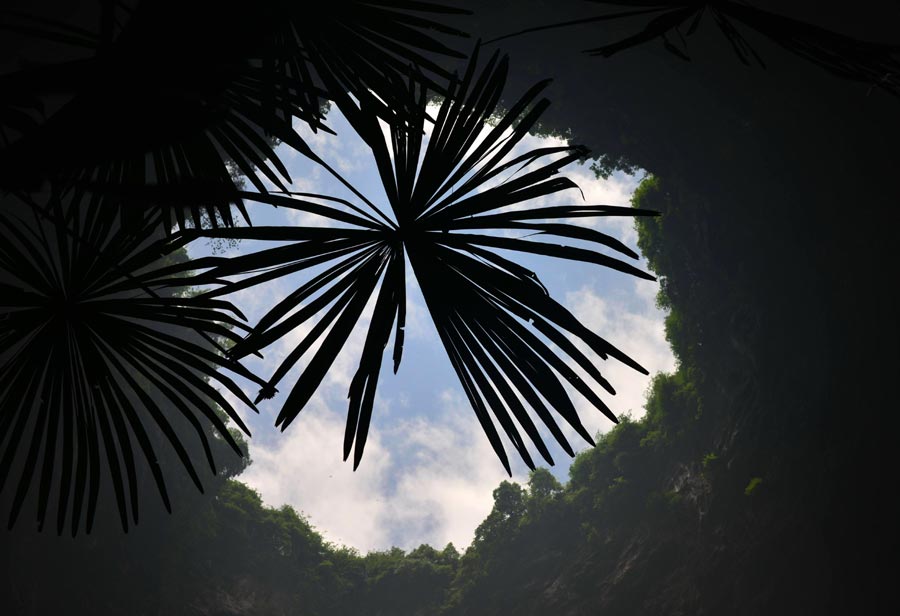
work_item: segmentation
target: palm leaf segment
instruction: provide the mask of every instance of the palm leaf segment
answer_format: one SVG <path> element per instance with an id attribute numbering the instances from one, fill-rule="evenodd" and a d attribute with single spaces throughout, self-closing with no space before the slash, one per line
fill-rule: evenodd
<path id="1" fill-rule="evenodd" d="M 387 140 L 378 117 L 381 105 L 369 96 L 337 98 L 341 110 L 372 150 L 393 217 L 359 194 L 363 206 L 342 202 L 352 210 L 311 202 L 306 195 L 256 197 L 263 201 L 329 217 L 331 227 L 234 229 L 206 232 L 218 236 L 295 242 L 289 245 L 237 257 L 205 274 L 212 280 L 262 267 L 268 270 L 235 283 L 245 287 L 327 262 L 328 267 L 277 304 L 233 351 L 235 358 L 256 352 L 317 316 L 319 320 L 275 372 L 259 398 L 272 397 L 281 378 L 309 352 L 309 359 L 278 415 L 276 425 L 286 428 L 309 401 L 374 295 L 374 309 L 357 371 L 351 383 L 344 446 L 344 459 L 354 450 L 354 469 L 360 462 L 367 436 L 383 354 L 394 330 L 393 364 L 395 372 L 401 360 L 405 325 L 405 262 L 408 257 L 448 356 L 488 438 L 508 472 L 511 468 L 493 419 L 498 423 L 528 466 L 534 466 L 517 423 L 549 463 L 551 456 L 525 405 L 529 405 L 568 454 L 574 453 L 550 410 L 556 410 L 586 441 L 591 441 L 563 384 L 567 383 L 615 422 L 615 417 L 595 392 L 594 385 L 615 393 L 593 363 L 566 335 L 572 334 L 602 358 L 613 357 L 646 374 L 646 370 L 578 322 L 570 312 L 551 298 L 534 273 L 493 251 L 501 249 L 595 263 L 647 279 L 654 278 L 621 260 L 583 248 L 508 236 L 510 231 L 592 242 L 637 259 L 637 255 L 614 238 L 558 219 L 652 213 L 610 206 L 570 205 L 525 209 L 520 204 L 577 186 L 557 172 L 586 154 L 582 148 L 567 146 L 544 148 L 509 158 L 549 102 L 537 99 L 546 82 L 534 86 L 484 135 L 485 122 L 496 113 L 507 71 L 507 59 L 494 55 L 476 75 L 477 52 L 462 80 L 452 80 L 434 123 L 431 140 L 423 145 L 428 93 L 415 78 L 406 83 L 407 114 L 389 127 Z M 582 380 L 569 363 L 575 362 L 591 379 Z"/>
<path id="2" fill-rule="evenodd" d="M 538 26 L 495 38 L 492 42 L 526 33 L 590 23 L 609 22 L 641 16 L 650 17 L 642 29 L 617 41 L 585 50 L 590 55 L 607 57 L 657 39 L 661 40 L 666 50 L 684 60 L 690 60 L 685 39 L 695 33 L 705 16 L 714 22 L 728 42 L 737 58 L 748 66 L 753 60 L 764 68 L 765 62 L 741 32 L 741 27 L 748 28 L 769 39 L 784 49 L 839 77 L 876 86 L 895 96 L 900 96 L 900 45 L 875 43 L 855 39 L 817 26 L 760 9 L 739 0 L 723 0 L 691 2 L 680 0 L 588 0 L 596 4 L 623 6 L 627 9 L 555 24 Z"/>
<path id="3" fill-rule="evenodd" d="M 380 115 L 385 118 L 402 111 L 404 103 L 402 91 L 394 87 L 397 78 L 406 74 L 408 65 L 413 64 L 425 71 L 417 76 L 428 87 L 440 92 L 451 73 L 433 58 L 466 58 L 465 54 L 447 46 L 431 34 L 435 33 L 455 37 L 469 37 L 466 33 L 432 18 L 438 15 L 462 15 L 470 11 L 429 2 L 398 0 L 334 0 L 312 7 L 298 3 L 293 6 L 290 24 L 291 31 L 296 34 L 296 45 L 304 62 L 310 64 L 312 74 L 337 88 L 327 87 L 329 98 L 335 93 L 350 92 L 356 95 L 369 91 L 375 92 Z"/>
<path id="4" fill-rule="evenodd" d="M 252 408 L 252 403 L 221 367 L 259 383 L 263 382 L 234 361 L 224 357 L 224 344 L 239 339 L 243 316 L 230 302 L 174 293 L 189 284 L 188 262 L 159 267 L 160 259 L 183 247 L 185 241 L 161 239 L 159 216 L 146 221 L 138 234 L 124 232 L 120 220 L 109 216 L 108 207 L 65 196 L 40 204 L 28 198 L 0 209 L 0 233 L 6 239 L 0 250 L 0 490 L 18 473 L 8 524 L 15 523 L 33 483 L 37 485 L 37 523 L 42 528 L 52 499 L 56 497 L 58 533 L 69 516 L 73 535 L 83 521 L 90 532 L 102 484 L 112 485 L 123 528 L 138 521 L 139 485 L 147 467 L 167 509 L 172 509 L 156 451 L 168 442 L 201 492 L 203 488 L 195 466 L 196 450 L 187 443 L 196 441 L 214 474 L 216 470 L 210 439 L 223 439 L 239 455 L 243 454 L 218 413 L 220 408 L 247 433 L 234 407 L 214 385 L 219 385 Z M 100 473 L 104 466 L 110 473 L 105 481 Z"/>
<path id="5" fill-rule="evenodd" d="M 97 51 L 95 56 L 0 75 L 0 186 L 7 190 L 32 189 L 48 178 L 88 188 L 99 194 L 112 195 L 109 206 L 121 207 L 126 220 L 138 226 L 147 209 L 163 211 L 166 228 L 223 224 L 233 226 L 232 203 L 220 196 L 234 193 L 229 164 L 245 175 L 257 191 L 266 193 L 265 179 L 283 191 L 291 179 L 268 138 L 274 137 L 316 161 L 322 162 L 292 128 L 293 118 L 327 132 L 321 107 L 330 94 L 320 86 L 324 80 L 340 82 L 344 91 L 374 90 L 393 107 L 392 85 L 410 62 L 420 64 L 437 77 L 446 77 L 445 70 L 423 54 L 464 57 L 429 34 L 465 35 L 430 18 L 435 15 L 465 12 L 435 4 L 400 0 L 332 0 L 318 7 L 302 2 L 260 1 L 253 11 L 212 0 L 185 3 L 174 0 L 140 2 L 115 37 L 78 39 L 78 46 Z M 41 20 L 0 9 L 0 30 L 27 31 L 58 41 L 57 30 Z M 41 98 L 49 93 L 61 97 L 63 105 L 40 124 L 31 115 L 39 115 Z M 190 191 L 190 199 L 161 198 Z M 240 212 L 248 219 L 242 200 L 235 201 Z M 119 197 L 128 188 L 127 204 Z"/>
<path id="6" fill-rule="evenodd" d="M 315 101 L 319 91 L 307 80 L 294 79 L 292 88 L 257 60 L 267 29 L 266 12 L 254 12 L 240 20 L 210 2 L 182 3 L 161 0 L 139 3 L 112 41 L 93 40 L 86 46 L 95 48 L 95 56 L 35 67 L 0 76 L 0 90 L 35 96 L 56 95 L 64 103 L 34 129 L 21 131 L 20 137 L 0 150 L 0 184 L 9 189 L 30 188 L 47 179 L 88 186 L 101 193 L 114 187 L 179 186 L 201 178 L 208 184 L 232 187 L 226 160 L 238 167 L 260 189 L 259 174 L 280 185 L 279 173 L 287 173 L 264 136 L 272 133 L 282 140 L 295 142 L 290 119 L 295 116 L 317 127 L 320 116 Z M 229 202 L 193 201 L 187 209 L 196 226 L 203 220 L 233 224 Z M 127 222 L 138 225 L 147 208 L 134 200 L 109 199 L 109 207 L 121 207 Z M 151 203 L 151 210 L 163 210 L 166 227 L 185 223 L 185 204 Z"/>

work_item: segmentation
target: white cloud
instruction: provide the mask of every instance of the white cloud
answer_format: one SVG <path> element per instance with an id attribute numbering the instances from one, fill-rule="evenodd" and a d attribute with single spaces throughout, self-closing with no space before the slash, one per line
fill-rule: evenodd
<path id="1" fill-rule="evenodd" d="M 615 174 L 607 180 L 597 179 L 587 167 L 575 167 L 570 171 L 566 171 L 566 176 L 579 185 L 584 195 L 584 203 L 591 205 L 601 205 L 630 206 L 630 199 L 639 182 L 637 178 L 621 174 Z M 633 249 L 637 250 L 637 235 L 632 217 L 624 216 L 611 216 L 592 219 L 583 219 L 587 224 L 615 237 Z"/>
<path id="2" fill-rule="evenodd" d="M 353 473 L 352 464 L 341 461 L 341 455 L 345 422 L 343 416 L 328 409 L 318 400 L 314 399 L 273 446 L 251 445 L 252 464 L 240 479 L 259 491 L 267 505 L 278 507 L 286 503 L 309 515 L 312 524 L 325 533 L 326 539 L 366 550 L 380 548 L 385 544 L 387 530 L 383 524 L 383 512 L 387 506 L 385 490 L 391 457 L 376 430 L 369 434 L 363 464 Z"/>
<path id="3" fill-rule="evenodd" d="M 492 491 L 507 476 L 491 447 L 467 402 L 458 395 L 444 395 L 444 402 L 441 418 L 420 418 L 400 424 L 395 429 L 402 434 L 396 445 L 411 454 L 412 462 L 398 470 L 395 490 L 391 498 L 390 515 L 385 521 L 392 527 L 392 535 L 406 548 L 425 542 L 440 547 L 452 541 L 460 550 L 470 544 L 476 527 L 489 513 L 493 504 Z M 526 476 L 520 463 L 515 479 L 523 481 Z"/>
<path id="4" fill-rule="evenodd" d="M 665 312 L 656 308 L 653 296 L 659 284 L 638 280 L 633 283 L 651 288 L 652 292 L 634 293 L 641 305 L 635 310 L 629 310 L 621 299 L 605 299 L 594 289 L 588 286 L 567 294 L 565 303 L 582 323 L 648 370 L 651 376 L 642 374 L 612 358 L 604 362 L 600 360 L 599 369 L 618 393 L 614 396 L 602 392 L 601 397 L 617 415 L 628 412 L 636 419 L 643 416 L 646 391 L 652 375 L 661 372 L 672 372 L 675 368 L 675 358 L 665 337 L 664 324 Z M 580 401 L 580 413 L 589 432 L 609 430 L 610 422 L 585 401 Z"/>
<path id="5" fill-rule="evenodd" d="M 311 523 L 325 534 L 326 539 L 368 551 L 398 545 L 409 550 L 423 542 L 441 547 L 451 541 L 461 549 L 471 542 L 475 528 L 492 508 L 492 491 L 506 475 L 466 403 L 456 395 L 444 394 L 440 417 L 420 418 L 396 423 L 386 431 L 372 427 L 362 463 L 354 474 L 351 463 L 340 460 L 344 430 L 344 414 L 331 411 L 318 395 L 291 426 L 272 446 L 252 445 L 253 464 L 240 478 L 259 491 L 268 506 L 292 505 L 310 516 Z M 520 467 L 516 480 L 525 480 Z M 403 452 L 403 461 L 391 452 Z"/>

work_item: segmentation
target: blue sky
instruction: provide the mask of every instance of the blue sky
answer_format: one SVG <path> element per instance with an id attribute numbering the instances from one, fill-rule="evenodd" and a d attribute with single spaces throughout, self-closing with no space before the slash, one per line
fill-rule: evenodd
<path id="1" fill-rule="evenodd" d="M 395 376 L 387 360 L 380 379 L 370 435 L 360 468 L 353 473 L 352 464 L 341 460 L 348 387 L 356 369 L 364 338 L 366 320 L 361 321 L 312 400 L 283 434 L 273 423 L 307 356 L 281 383 L 279 396 L 260 404 L 260 415 L 244 415 L 253 433 L 249 446 L 253 463 L 240 479 L 259 491 L 267 505 L 291 504 L 330 540 L 366 551 L 397 546 L 409 549 L 425 542 L 440 547 L 451 541 L 459 548 L 469 545 L 475 528 L 491 510 L 493 490 L 507 475 L 479 426 L 445 354 L 416 285 L 411 282 L 403 362 Z M 663 313 L 654 306 L 658 285 L 596 266 L 515 254 L 515 259 L 536 272 L 551 294 L 586 324 L 652 372 L 671 371 L 675 363 L 663 333 Z M 295 127 L 317 153 L 376 204 L 386 202 L 368 147 L 359 139 L 336 109 L 331 109 L 327 123 L 338 135 L 313 134 L 300 123 Z M 618 173 L 608 181 L 596 180 L 588 167 L 575 165 L 563 170 L 583 191 L 568 190 L 530 204 L 535 206 L 569 203 L 627 205 L 639 179 Z M 619 364 L 598 359 L 602 372 L 617 390 L 616 396 L 598 392 L 615 413 L 641 417 L 649 378 Z M 351 194 L 324 170 L 285 145 L 277 149 L 294 182 L 289 190 L 352 198 Z M 309 277 L 300 274 L 236 293 L 231 298 L 254 325 L 269 308 Z M 249 205 L 254 225 L 322 225 L 323 221 L 314 216 L 271 206 Z M 250 357 L 243 363 L 267 379 L 309 327 L 296 330 L 271 346 L 261 359 Z M 636 235 L 630 218 L 579 220 L 615 236 L 637 251 Z M 612 424 L 576 394 L 571 395 L 589 432 L 606 432 Z M 546 441 L 557 464 L 551 470 L 563 481 L 572 460 L 550 438 Z M 509 156 L 563 141 L 528 136 Z M 243 241 L 225 255 L 270 248 L 273 243 Z M 528 468 L 514 459 L 513 480 L 526 482 Z M 189 248 L 193 257 L 209 253 L 210 247 L 199 242 Z M 570 441 L 577 451 L 589 446 L 569 429 Z M 246 385 L 246 392 L 255 398 L 256 388 Z"/>

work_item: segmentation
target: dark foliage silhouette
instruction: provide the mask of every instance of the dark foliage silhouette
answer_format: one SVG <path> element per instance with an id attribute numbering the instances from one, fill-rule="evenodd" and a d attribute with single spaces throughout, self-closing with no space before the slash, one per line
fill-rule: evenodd
<path id="1" fill-rule="evenodd" d="M 736 57 L 744 64 L 755 62 L 764 68 L 765 62 L 741 32 L 743 27 L 763 36 L 785 49 L 840 77 L 870 84 L 885 90 L 895 96 L 900 96 L 900 45 L 861 41 L 811 24 L 772 13 L 735 0 L 721 0 L 710 2 L 692 2 L 649 0 L 589 0 L 597 4 L 633 7 L 596 16 L 549 25 L 542 25 L 499 37 L 495 41 L 522 34 L 555 28 L 621 20 L 637 17 L 651 18 L 639 31 L 620 40 L 585 50 L 586 54 L 607 57 L 654 40 L 660 40 L 667 51 L 684 60 L 690 60 L 687 40 L 701 25 L 704 19 L 714 22 L 728 42 Z"/>
<path id="2" fill-rule="evenodd" d="M 0 612 L 15 614 L 285 614 L 409 614 L 702 613 L 711 614 L 894 614 L 898 507 L 890 480 L 898 422 L 885 378 L 896 364 L 897 322 L 892 288 L 884 276 L 896 259 L 888 209 L 898 200 L 897 100 L 866 95 L 866 88 L 799 71 L 744 83 L 745 70 L 728 75 L 736 84 L 673 78 L 663 71 L 625 51 L 602 65 L 586 96 L 560 96 L 577 112 L 547 127 L 589 129 L 590 143 L 602 143 L 600 123 L 627 119 L 612 151 L 652 171 L 635 196 L 635 205 L 665 213 L 638 220 L 639 247 L 662 282 L 659 303 L 669 309 L 665 330 L 680 364 L 674 374 L 654 377 L 642 420 L 624 419 L 575 460 L 563 489 L 535 472 L 527 489 L 505 482 L 495 494 L 494 507 L 461 557 L 452 546 L 359 554 L 330 544 L 290 507 L 268 508 L 254 491 L 226 477 L 243 467 L 224 469 L 203 484 L 211 498 L 199 498 L 188 473 L 176 473 L 179 457 L 124 376 L 95 390 L 111 401 L 119 389 L 135 412 L 153 445 L 170 499 L 184 514 L 173 518 L 141 501 L 141 524 L 126 537 L 100 522 L 117 514 L 110 498 L 100 412 L 41 416 L 37 401 L 0 393 L 0 461 L 17 442 L 3 497 L 15 496 L 35 433 L 47 444 L 54 418 L 59 443 L 66 419 L 95 432 L 96 455 L 85 441 L 84 486 L 77 484 L 78 455 L 40 445 L 33 457 L 27 497 L 40 493 L 47 455 L 53 455 L 53 482 L 66 475 L 62 460 L 73 460 L 68 500 L 81 494 L 80 519 L 85 519 L 93 471 L 101 476 L 93 535 L 72 541 L 33 532 L 25 503 L 15 529 L 0 540 Z M 149 189 L 131 178 L 45 172 L 46 191 L 9 172 L 0 206 L 0 335 L 0 382 L 37 392 L 49 376 L 76 401 L 95 384 L 50 368 L 79 355 L 44 334 L 55 328 L 97 345 L 127 366 L 131 356 L 150 373 L 161 363 L 135 347 L 167 349 L 165 335 L 179 335 L 179 350 L 196 344 L 210 369 L 235 358 L 208 355 L 244 330 L 211 331 L 229 323 L 200 317 L 196 309 L 227 313 L 224 277 L 198 299 L 183 292 L 200 279 L 187 271 L 228 268 L 225 258 L 180 264 L 191 229 L 166 240 L 181 210 L 203 197 L 220 205 L 250 198 L 311 208 L 324 200 L 301 195 L 237 193 L 228 183 L 202 177 Z M 370 102 L 360 88 L 341 104 L 364 125 L 374 113 L 401 127 L 417 126 L 416 105 L 401 106 L 411 97 L 406 66 L 390 79 L 401 86 L 387 105 L 383 93 Z M 41 95 L 0 87 L 1 149 L 41 127 Z M 564 87 L 584 78 L 565 80 L 562 55 L 534 44 L 531 55 L 510 51 L 524 70 L 512 80 L 553 73 Z M 387 243 L 409 242 L 390 209 L 384 221 L 360 199 L 359 232 L 384 231 Z M 56 28 L 56 35 L 113 47 L 123 2 L 99 35 Z M 151 328 L 150 338 L 123 331 L 124 352 L 78 323 L 94 323 L 119 336 L 116 321 Z M 173 423 L 182 414 L 150 380 L 134 369 L 132 378 Z M 217 462 L 228 447 L 198 406 L 185 402 L 200 422 Z M 479 335 L 457 313 L 443 317 L 462 345 Z M 157 488 L 141 452 L 133 452 L 139 488 Z M 713 95 L 735 123 L 708 118 L 701 104 Z M 189 454 L 191 443 L 205 457 L 188 420 L 174 434 Z M 470 247 L 440 246 L 453 255 L 454 276 L 473 255 Z M 170 355 L 163 368 L 211 379 L 199 362 L 192 370 Z M 769 63 L 797 64 L 775 45 L 757 48 Z M 61 288 L 76 290 L 87 280 L 89 302 L 59 300 Z M 698 104 L 704 130 L 691 131 L 682 110 Z M 369 294 L 377 304 L 391 260 Z M 389 175 L 397 176 L 393 143 L 386 143 Z M 81 169 L 71 144 L 62 143 L 70 168 Z M 140 212 L 124 227 L 108 212 Z M 316 85 L 324 92 L 346 75 L 334 74 Z M 6 355 L 22 351 L 32 358 L 21 366 Z M 556 224 L 543 219 L 517 219 L 505 224 Z M 52 521 L 55 489 L 51 484 L 46 515 Z M 677 74 L 690 77 L 694 67 L 679 62 Z M 501 229 L 502 238 L 537 229 Z M 472 286 L 498 289 L 493 276 Z M 473 214 L 475 220 L 519 210 Z M 148 259 L 127 267 L 132 252 Z M 477 232 L 448 227 L 446 236 Z M 92 364 L 117 376 L 112 364 Z M 10 428 L 26 416 L 21 434 Z M 637 77 L 647 88 L 628 89 Z M 126 496 L 135 483 L 123 480 Z"/>
<path id="3" fill-rule="evenodd" d="M 324 82 L 339 84 L 337 92 L 376 92 L 388 106 L 400 71 L 413 61 L 425 69 L 418 78 L 438 89 L 430 75 L 447 75 L 419 51 L 458 55 L 427 32 L 462 35 L 431 20 L 429 16 L 459 11 L 428 3 L 340 0 L 312 8 L 303 3 L 263 2 L 247 13 L 239 3 L 201 2 L 188 4 L 161 0 L 137 3 L 98 3 L 100 31 L 8 9 L 0 11 L 0 31 L 69 46 L 61 61 L 24 65 L 0 76 L 0 179 L 3 237 L 0 379 L 2 392 L 0 489 L 11 475 L 18 475 L 9 519 L 12 526 L 38 476 L 37 519 L 42 526 L 55 491 L 59 532 L 69 516 L 75 533 L 83 518 L 90 530 L 101 489 L 101 469 L 108 469 L 123 526 L 137 519 L 136 465 L 144 457 L 165 503 L 170 505 L 150 432 L 160 430 L 198 487 L 202 486 L 183 433 L 171 426 L 172 414 L 185 419 L 197 435 L 211 467 L 210 426 L 240 453 L 218 413 L 219 407 L 243 428 L 236 412 L 214 385 L 222 385 L 247 404 L 251 403 L 219 367 L 261 384 L 259 379 L 224 354 L 246 328 L 236 307 L 214 295 L 187 294 L 194 269 L 210 266 L 202 262 L 168 265 L 159 260 L 184 247 L 190 236 L 172 230 L 234 224 L 232 205 L 250 222 L 228 167 L 242 170 L 259 193 L 267 192 L 262 177 L 283 189 L 290 178 L 272 148 L 273 137 L 318 160 L 292 128 L 294 119 L 323 130 Z M 224 282 L 216 289 L 224 296 L 232 285 Z"/>
<path id="4" fill-rule="evenodd" d="M 0 488 L 5 484 L 14 468 L 20 471 L 9 522 L 12 526 L 35 478 L 39 477 L 37 521 L 42 527 L 51 496 L 57 498 L 57 529 L 61 532 L 68 515 L 74 535 L 82 519 L 90 531 L 98 497 L 101 470 L 108 469 L 124 529 L 138 520 L 137 459 L 145 459 L 167 509 L 171 505 L 146 423 L 155 424 L 178 455 L 197 488 L 203 489 L 195 464 L 172 425 L 174 412 L 193 428 L 213 473 L 216 469 L 204 423 L 213 426 L 239 456 L 241 451 L 216 411 L 220 408 L 247 433 L 236 411 L 215 385 L 221 385 L 251 408 L 251 402 L 221 368 L 257 382 L 256 376 L 222 354 L 223 345 L 239 340 L 243 316 L 230 302 L 186 294 L 190 265 L 185 263 L 160 267 L 160 257 L 181 248 L 185 242 L 160 238 L 158 217 L 145 220 L 141 235 L 123 230 L 118 217 L 110 217 L 105 207 L 51 195 L 45 204 L 20 202 L 18 209 L 7 204 L 0 212 L 4 244 L 0 250 L 0 301 L 3 327 L 0 331 L 0 396 L 3 443 Z M 28 450 L 20 465 L 13 464 L 20 449 Z M 58 476 L 58 494 L 50 494 Z"/>
<path id="5" fill-rule="evenodd" d="M 88 528 L 100 489 L 97 478 L 105 454 L 122 520 L 137 519 L 131 438 L 138 440 L 165 501 L 165 487 L 133 407 L 148 412 L 199 486 L 190 456 L 145 388 L 156 388 L 195 429 L 211 463 L 205 421 L 230 438 L 215 412 L 218 404 L 235 421 L 238 415 L 209 381 L 220 383 L 242 398 L 239 388 L 216 370 L 223 366 L 262 385 L 259 399 L 272 397 L 281 378 L 308 352 L 311 357 L 276 419 L 282 429 L 291 423 L 313 394 L 374 295 L 376 303 L 352 386 L 343 454 L 359 464 L 366 442 L 383 352 L 394 330 L 393 369 L 400 364 L 405 326 L 406 259 L 412 267 L 453 368 L 494 449 L 510 471 L 495 419 L 528 466 L 534 466 L 525 441 L 531 440 L 546 461 L 553 462 L 527 407 L 531 408 L 568 454 L 573 451 L 553 417 L 553 410 L 590 442 L 564 386 L 568 384 L 614 421 L 615 417 L 592 387 L 615 390 L 569 336 L 577 338 L 599 356 L 642 367 L 585 327 L 550 296 L 534 274 L 495 251 L 506 250 L 594 263 L 646 278 L 653 278 L 619 259 L 570 243 L 587 242 L 636 258 L 636 254 L 614 239 L 566 219 L 651 213 L 591 204 L 525 208 L 526 202 L 576 186 L 556 173 L 588 152 L 572 145 L 508 157 L 547 106 L 538 83 L 510 107 L 491 130 L 481 131 L 498 108 L 508 65 L 497 53 L 478 71 L 477 52 L 460 80 L 433 58 L 463 56 L 431 34 L 460 38 L 465 33 L 440 24 L 440 17 L 460 10 L 421 2 L 340 0 L 317 7 L 266 1 L 239 20 L 221 3 L 160 0 L 134 6 L 100 3 L 100 32 L 5 10 L 0 29 L 70 45 L 80 51 L 67 61 L 23 68 L 0 76 L 0 185 L 6 193 L 2 212 L 5 237 L 3 339 L 3 484 L 14 469 L 19 475 L 9 523 L 15 521 L 34 477 L 39 475 L 38 518 L 43 523 L 56 470 L 60 468 L 57 527 L 62 530 L 71 497 L 74 532 L 86 502 Z M 632 8 L 586 21 L 653 15 L 643 32 L 588 51 L 606 56 L 656 38 L 686 59 L 667 37 L 690 20 L 689 35 L 707 13 L 716 21 L 743 62 L 757 57 L 732 22 L 757 30 L 788 49 L 839 75 L 892 89 L 896 48 L 860 42 L 735 2 L 695 4 L 620 2 Z M 324 131 L 323 102 L 335 102 L 372 151 L 392 211 L 384 212 L 327 166 L 292 129 L 294 119 Z M 249 331 L 223 297 L 239 289 L 326 263 L 328 268 L 297 289 Z M 272 148 L 273 137 L 326 167 L 355 193 L 358 203 L 286 191 L 290 176 Z M 290 241 L 293 245 L 229 259 L 212 257 L 159 269 L 153 262 L 199 237 Z M 245 199 L 320 214 L 333 226 L 310 228 L 233 227 L 232 205 L 250 222 Z M 317 316 L 313 330 L 265 382 L 236 363 Z M 229 166 L 244 172 L 256 191 L 237 191 Z M 436 94 L 444 98 L 436 119 L 427 118 L 427 101 Z M 214 286 L 189 297 L 171 291 L 191 285 Z M 571 244 L 535 242 L 534 234 L 555 237 Z M 582 380 L 566 359 L 578 365 L 592 381 Z M 433 136 L 424 146 L 426 122 Z"/>
<path id="6" fill-rule="evenodd" d="M 316 157 L 291 127 L 293 117 L 323 130 L 321 104 L 329 95 L 320 85 L 324 76 L 353 92 L 367 90 L 378 91 L 389 105 L 396 75 L 413 61 L 440 75 L 445 71 L 425 60 L 417 50 L 461 56 L 420 30 L 429 29 L 460 35 L 419 14 L 455 12 L 435 4 L 340 0 L 312 7 L 304 3 L 263 2 L 252 11 L 242 11 L 242 3 L 200 2 L 186 4 L 167 0 L 139 3 L 120 30 L 108 33 L 108 39 L 94 41 L 96 53 L 90 57 L 28 68 L 0 77 L 4 147 L 0 154 L 0 187 L 10 190 L 33 186 L 45 179 L 85 183 L 97 190 L 114 186 L 174 185 L 180 189 L 199 179 L 205 189 L 231 185 L 225 161 L 232 161 L 261 193 L 266 191 L 261 176 L 283 189 L 288 173 L 263 136 L 272 135 L 312 158 Z M 216 198 L 222 190 L 208 190 L 199 203 L 195 193 L 187 208 L 196 227 L 204 211 L 208 220 L 232 225 L 230 203 Z M 4 12 L 0 30 L 33 32 L 38 27 L 48 39 L 56 33 L 43 22 L 14 12 Z M 63 96 L 64 104 L 43 122 L 35 123 L 41 95 Z M 166 204 L 164 222 L 184 224 L 184 203 L 158 202 L 154 209 Z M 131 220 L 142 215 L 133 201 L 125 210 Z M 115 2 L 103 8 L 105 24 L 108 11 L 116 12 Z M 242 203 L 237 205 L 246 219 Z"/>

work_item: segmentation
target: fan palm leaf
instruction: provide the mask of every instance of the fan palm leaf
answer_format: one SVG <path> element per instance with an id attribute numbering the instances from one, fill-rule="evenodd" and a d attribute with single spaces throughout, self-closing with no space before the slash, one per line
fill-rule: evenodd
<path id="1" fill-rule="evenodd" d="M 243 454 L 219 414 L 221 408 L 243 431 L 248 432 L 232 403 L 219 390 L 219 386 L 252 409 L 253 405 L 224 369 L 256 382 L 262 382 L 238 363 L 224 356 L 224 346 L 240 339 L 243 315 L 229 302 L 184 294 L 190 263 L 159 264 L 184 246 L 183 240 L 160 237 L 159 218 L 146 220 L 137 234 L 128 232 L 105 206 L 58 192 L 40 203 L 28 197 L 8 197 L 0 210 L 0 355 L 0 491 L 12 480 L 14 486 L 9 525 L 17 520 L 32 484 L 37 483 L 37 523 L 42 528 L 55 493 L 58 533 L 69 518 L 73 535 L 83 525 L 90 532 L 96 511 L 104 466 L 108 471 L 123 528 L 138 521 L 138 467 L 142 457 L 168 510 L 171 506 L 157 452 L 161 440 L 173 449 L 198 489 L 203 490 L 191 442 L 196 442 L 213 472 L 216 468 L 210 440 L 222 438 L 239 456 Z"/>
<path id="2" fill-rule="evenodd" d="M 451 79 L 426 146 L 424 140 L 428 92 L 415 77 L 405 81 L 405 109 L 414 111 L 385 126 L 379 119 L 381 104 L 371 94 L 337 97 L 337 104 L 352 126 L 370 147 L 390 206 L 390 215 L 360 194 L 360 205 L 334 199 L 322 204 L 305 194 L 258 195 L 252 198 L 331 219 L 326 227 L 238 228 L 198 232 L 207 236 L 279 241 L 289 244 L 233 258 L 199 276 L 205 282 L 253 271 L 235 284 L 246 287 L 319 265 L 327 267 L 274 306 L 231 352 L 236 359 L 260 351 L 296 328 L 315 322 L 299 344 L 285 358 L 260 393 L 260 399 L 272 397 L 289 370 L 307 356 L 305 366 L 287 396 L 275 423 L 285 430 L 309 401 L 374 296 L 374 306 L 357 370 L 350 385 L 343 458 L 354 452 L 354 469 L 359 465 L 366 442 L 383 355 L 393 332 L 393 365 L 396 372 L 402 356 L 406 308 L 406 260 L 410 263 L 449 359 L 492 445 L 508 472 L 509 463 L 494 419 L 528 465 L 534 466 L 518 424 L 548 462 L 553 462 L 526 403 L 569 455 L 574 452 L 554 418 L 554 411 L 591 443 L 563 383 L 571 386 L 615 422 L 615 416 L 595 392 L 595 385 L 615 393 L 590 359 L 568 337 L 573 335 L 603 359 L 612 357 L 646 374 L 636 362 L 582 325 L 568 310 L 552 299 L 534 273 L 494 251 L 500 249 L 598 264 L 646 279 L 654 278 L 621 259 L 582 247 L 509 236 L 509 231 L 592 242 L 634 259 L 639 256 L 617 240 L 598 231 L 562 221 L 573 218 L 653 214 L 645 211 L 613 206 L 578 205 L 526 208 L 527 202 L 577 186 L 557 171 L 586 155 L 583 148 L 572 146 L 542 148 L 517 157 L 511 155 L 549 103 L 539 97 L 546 81 L 530 89 L 488 130 L 487 121 L 496 114 L 507 71 L 507 58 L 494 54 L 479 72 L 475 53 L 462 79 Z M 571 360 L 590 377 L 584 381 L 570 365 Z"/>

